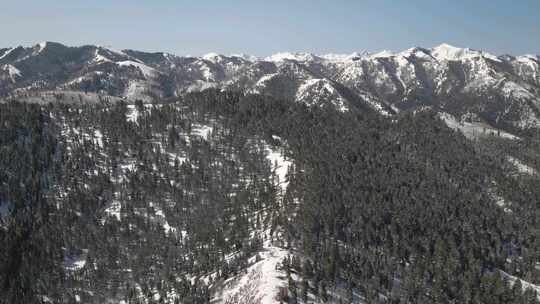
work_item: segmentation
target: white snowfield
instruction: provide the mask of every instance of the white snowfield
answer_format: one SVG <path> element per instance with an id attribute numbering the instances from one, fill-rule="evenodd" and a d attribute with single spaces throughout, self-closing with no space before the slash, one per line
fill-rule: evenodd
<path id="1" fill-rule="evenodd" d="M 482 57 L 492 60 L 500 62 L 500 60 L 494 55 L 486 52 L 478 51 L 467 48 L 458 48 L 445 43 L 431 49 L 431 55 L 439 60 L 453 61 L 457 61 L 477 58 Z"/>
<path id="2" fill-rule="evenodd" d="M 225 282 L 221 291 L 214 295 L 214 299 L 212 303 L 219 303 L 234 304 L 239 303 L 262 304 L 269 304 L 280 303 L 275 299 L 280 287 L 286 287 L 286 274 L 281 268 L 281 263 L 286 256 L 291 253 L 286 250 L 275 246 L 269 241 L 265 241 L 263 249 L 259 254 L 259 261 L 256 261 L 256 256 L 250 259 L 251 266 L 249 266 L 243 274 L 229 279 Z"/>
<path id="3" fill-rule="evenodd" d="M 145 63 L 128 52 L 118 51 L 107 47 L 97 46 L 94 56 L 84 59 L 93 67 L 112 63 L 121 67 L 134 67 L 142 72 L 144 79 L 121 79 L 124 91 L 117 93 L 119 97 L 150 102 L 166 94 L 176 95 L 213 88 L 222 89 L 241 88 L 249 92 L 272 94 L 317 106 L 321 103 L 330 103 L 343 112 L 350 108 L 348 97 L 350 93 L 365 100 L 367 105 L 384 115 L 390 115 L 386 110 L 390 105 L 384 101 L 388 93 L 405 99 L 416 91 L 427 89 L 436 96 L 458 92 L 477 94 L 494 91 L 499 97 L 510 99 L 507 110 L 520 114 L 511 124 L 524 128 L 540 124 L 540 119 L 534 109 L 540 106 L 540 98 L 536 98 L 540 84 L 540 58 L 534 55 L 512 56 L 499 56 L 483 51 L 457 47 L 445 43 L 431 48 L 414 47 L 403 51 L 384 51 L 376 53 L 362 52 L 353 52 L 349 54 L 317 54 L 306 52 L 281 52 L 262 58 L 242 54 L 229 56 L 211 52 L 202 56 L 178 56 L 162 52 L 163 60 L 158 63 Z M 182 83 L 166 90 L 157 75 L 168 75 L 171 70 L 183 77 Z M 84 79 L 92 79 L 95 75 L 78 73 L 59 87 L 71 89 Z M 52 45 L 45 42 L 32 47 L 32 53 L 16 60 L 12 64 L 40 54 Z M 102 83 L 115 85 L 113 81 L 118 76 L 114 72 L 106 72 L 98 78 Z M 463 79 L 456 79 L 451 67 L 456 61 L 464 66 Z M 30 75 L 21 75 L 10 68 L 13 82 Z M 23 93 L 36 88 L 30 87 L 13 89 L 15 94 Z M 8 49 L 1 55 L 0 60 L 12 53 L 13 49 Z M 499 69 L 496 65 L 504 65 L 505 69 Z M 465 81 L 462 88 L 460 81 Z M 31 84 L 39 86 L 38 82 Z"/>
<path id="4" fill-rule="evenodd" d="M 439 114 L 442 120 L 451 128 L 459 131 L 463 133 L 467 138 L 472 139 L 478 138 L 478 137 L 491 135 L 509 139 L 519 139 L 519 137 L 509 133 L 492 127 L 486 124 L 478 122 L 470 122 L 458 121 L 455 117 L 448 113 L 440 112 Z"/>

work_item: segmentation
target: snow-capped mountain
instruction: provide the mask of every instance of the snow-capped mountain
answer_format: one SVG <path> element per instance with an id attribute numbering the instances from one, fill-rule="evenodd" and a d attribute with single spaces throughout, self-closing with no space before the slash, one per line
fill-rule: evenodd
<path id="1" fill-rule="evenodd" d="M 68 47 L 58 43 L 44 42 L 34 46 L 0 49 L 0 94 L 5 97 L 23 97 L 53 91 L 96 93 L 100 95 L 149 101 L 158 98 L 174 97 L 189 92 L 212 88 L 237 90 L 272 95 L 305 103 L 312 106 L 329 104 L 344 112 L 352 108 L 371 108 L 386 115 L 405 109 L 428 106 L 453 115 L 460 120 L 473 120 L 504 129 L 524 129 L 538 126 L 540 122 L 540 58 L 534 55 L 514 56 L 506 55 L 498 56 L 485 52 L 443 44 L 430 49 L 418 47 L 396 53 L 387 51 L 372 54 L 366 53 L 316 55 L 308 53 L 280 53 L 264 58 L 242 55 L 228 56 L 212 53 L 199 57 L 181 57 L 166 53 L 149 53 L 131 50 L 117 51 L 106 47 L 96 46 Z"/>

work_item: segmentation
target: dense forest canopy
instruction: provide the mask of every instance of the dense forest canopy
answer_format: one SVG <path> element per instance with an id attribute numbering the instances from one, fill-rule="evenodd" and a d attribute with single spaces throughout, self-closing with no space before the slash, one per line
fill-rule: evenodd
<path id="1" fill-rule="evenodd" d="M 434 110 L 405 111 L 390 118 L 366 109 L 341 112 L 330 106 L 313 106 L 267 96 L 215 90 L 210 90 L 152 104 L 101 101 L 94 104 L 33 104 L 14 101 L 0 105 L 0 303 L 119 303 L 209 303 L 222 281 L 242 273 L 266 242 L 277 242 L 292 253 L 280 266 L 286 271 L 288 284 L 277 296 L 278 301 L 305 304 L 310 293 L 322 301 L 380 303 L 539 303 L 536 293 L 514 277 L 540 286 L 540 183 L 539 176 L 515 173 L 508 164 L 506 154 L 528 160 L 538 170 L 539 139 L 533 133 L 521 139 L 509 141 L 492 136 L 472 141 L 446 126 Z M 284 178 L 276 172 L 271 153 L 282 155 L 289 165 Z M 348 291 L 343 297 L 327 292 L 333 285 Z"/>

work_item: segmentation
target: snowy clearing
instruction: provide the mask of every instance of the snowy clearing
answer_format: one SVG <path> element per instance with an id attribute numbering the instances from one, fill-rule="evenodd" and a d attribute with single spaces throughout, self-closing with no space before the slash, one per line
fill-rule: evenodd
<path id="1" fill-rule="evenodd" d="M 533 168 L 523 163 L 523 162 L 516 158 L 509 156 L 507 158 L 510 163 L 516 168 L 519 173 L 522 173 L 532 175 L 537 174 L 537 171 Z"/>
<path id="2" fill-rule="evenodd" d="M 461 131 L 467 138 L 472 139 L 479 138 L 477 137 L 490 135 L 510 139 L 519 139 L 519 137 L 501 130 L 492 127 L 486 124 L 478 122 L 467 122 L 459 121 L 453 116 L 447 113 L 441 112 L 439 114 L 441 118 L 450 128 Z"/>
<path id="3" fill-rule="evenodd" d="M 264 243 L 263 251 L 259 253 L 260 261 L 256 262 L 254 257 L 250 260 L 255 263 L 246 269 L 246 273 L 228 280 L 224 283 L 224 288 L 220 293 L 216 295 L 213 303 L 251 303 L 270 304 L 279 303 L 275 299 L 280 287 L 286 286 L 286 273 L 279 268 L 284 258 L 290 254 L 287 250 L 272 245 L 269 240 Z M 247 302 L 248 299 L 256 300 L 253 302 Z"/>

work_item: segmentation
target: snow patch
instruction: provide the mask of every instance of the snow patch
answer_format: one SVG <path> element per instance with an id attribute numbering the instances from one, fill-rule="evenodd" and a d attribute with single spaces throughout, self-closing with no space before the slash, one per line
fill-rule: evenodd
<path id="1" fill-rule="evenodd" d="M 298 89 L 296 95 L 296 100 L 307 104 L 311 106 L 313 105 L 317 105 L 321 106 L 330 101 L 336 108 L 338 111 L 345 112 L 349 110 L 346 103 L 345 99 L 341 96 L 328 80 L 324 79 L 309 79 L 302 84 Z"/>
<path id="2" fill-rule="evenodd" d="M 6 51 L 3 55 L 0 56 L 0 60 L 8 56 L 14 49 L 15 48 L 10 48 L 10 49 Z"/>
<path id="3" fill-rule="evenodd" d="M 22 74 L 20 70 L 19 70 L 14 66 L 10 64 L 7 64 L 2 66 L 2 70 L 6 71 L 14 83 L 16 79 L 17 78 L 22 76 Z"/>
<path id="4" fill-rule="evenodd" d="M 199 136 L 207 140 L 209 139 L 209 136 L 213 128 L 211 126 L 205 125 L 199 125 L 197 124 L 193 126 L 192 133 L 193 134 L 197 136 Z"/>
<path id="5" fill-rule="evenodd" d="M 207 54 L 206 54 L 202 56 L 202 59 L 207 60 L 213 62 L 219 62 L 220 60 L 223 56 L 217 53 L 212 52 Z"/>
<path id="6" fill-rule="evenodd" d="M 170 226 L 162 209 L 152 204 L 149 205 L 154 208 L 155 212 L 155 216 L 158 218 L 155 220 L 161 224 L 166 234 L 168 234 L 172 232 L 174 233 L 178 230 L 174 227 Z"/>
<path id="7" fill-rule="evenodd" d="M 278 303 L 275 299 L 280 287 L 286 287 L 285 280 L 286 276 L 285 272 L 280 269 L 281 263 L 286 256 L 291 254 L 286 250 L 272 245 L 270 241 L 266 241 L 263 246 L 263 251 L 259 253 L 260 260 L 247 268 L 245 274 L 230 279 L 225 282 L 225 287 L 221 294 L 217 297 L 217 303 L 242 303 L 248 298 L 256 300 L 251 303 L 270 304 Z"/>
<path id="8" fill-rule="evenodd" d="M 461 48 L 455 47 L 445 43 L 431 49 L 431 55 L 440 61 L 461 61 L 481 57 L 487 58 L 491 60 L 500 62 L 501 60 L 496 56 L 485 52 L 473 50 L 468 48 Z"/>
<path id="9" fill-rule="evenodd" d="M 119 221 L 121 220 L 121 205 L 119 201 L 115 200 L 114 199 L 104 211 L 106 215 L 114 217 Z"/>
<path id="10" fill-rule="evenodd" d="M 241 58 L 242 59 L 251 62 L 256 62 L 262 59 L 259 59 L 261 58 L 252 55 L 244 54 L 232 54 L 231 57 Z"/>
<path id="11" fill-rule="evenodd" d="M 523 163 L 523 162 L 516 158 L 509 156 L 507 158 L 510 163 L 516 168 L 519 173 L 522 173 L 532 175 L 537 174 L 536 170 L 533 168 Z"/>
<path id="12" fill-rule="evenodd" d="M 158 71 L 144 64 L 137 62 L 129 60 L 126 61 L 116 62 L 117 65 L 122 66 L 133 66 L 137 68 L 142 72 L 145 77 L 150 78 L 155 77 L 158 73 Z"/>
<path id="13" fill-rule="evenodd" d="M 459 121 L 453 116 L 447 113 L 441 112 L 439 114 L 442 120 L 452 129 L 458 130 L 462 132 L 467 138 L 472 139 L 478 138 L 479 136 L 486 135 L 501 136 L 499 137 L 516 140 L 520 138 L 519 137 L 501 130 L 492 127 L 486 124 L 478 122 L 467 122 Z"/>
<path id="14" fill-rule="evenodd" d="M 80 254 L 66 255 L 64 257 L 64 268 L 68 271 L 76 271 L 82 269 L 86 264 L 87 257 L 88 253 L 88 249 L 83 249 L 81 253 Z"/>
<path id="15" fill-rule="evenodd" d="M 99 53 L 99 49 L 96 49 L 94 56 L 95 57 L 91 60 L 95 63 L 100 63 L 109 62 L 113 62 L 110 59 L 100 54 Z"/>
<path id="16" fill-rule="evenodd" d="M 286 177 L 288 169 L 292 164 L 292 162 L 285 159 L 282 153 L 278 150 L 268 145 L 266 147 L 268 153 L 267 157 L 270 162 L 272 167 L 278 178 L 278 183 L 283 192 L 285 192 L 288 185 L 288 181 Z"/>
<path id="17" fill-rule="evenodd" d="M 136 106 L 134 105 L 127 105 L 129 112 L 127 115 L 127 121 L 133 122 L 137 122 L 140 114 Z"/>
<path id="18" fill-rule="evenodd" d="M 352 61 L 352 60 L 364 57 L 367 53 L 363 52 L 363 53 L 358 52 L 354 52 L 350 54 L 325 54 L 320 56 L 320 58 L 330 61 L 339 62 L 345 62 Z"/>
<path id="19" fill-rule="evenodd" d="M 44 42 L 40 42 L 36 47 L 37 47 L 36 53 L 35 51 L 34 55 L 41 53 L 47 46 L 47 41 L 42 41 Z"/>
<path id="20" fill-rule="evenodd" d="M 274 62 L 279 62 L 287 60 L 302 61 L 313 61 L 319 58 L 319 57 L 310 53 L 296 52 L 282 52 L 271 55 L 263 60 L 267 61 Z"/>
<path id="21" fill-rule="evenodd" d="M 540 285 L 536 285 L 529 282 L 523 280 L 517 277 L 511 275 L 501 270 L 499 270 L 499 271 L 503 277 L 507 279 L 511 286 L 512 286 L 518 281 L 516 280 L 520 280 L 522 287 L 523 291 L 526 291 L 527 289 L 531 289 L 535 291 L 537 296 L 538 300 L 540 300 Z"/>
<path id="22" fill-rule="evenodd" d="M 396 55 L 392 52 L 388 50 L 384 50 L 382 51 L 371 55 L 370 54 L 369 59 L 386 58 L 389 58 L 394 56 Z"/>

